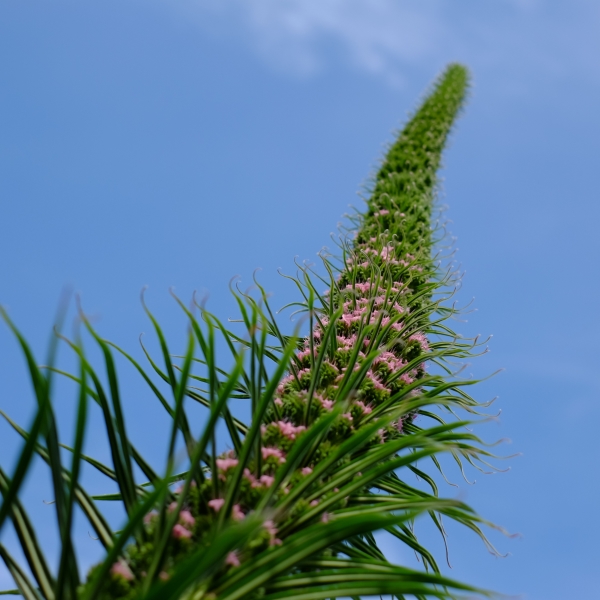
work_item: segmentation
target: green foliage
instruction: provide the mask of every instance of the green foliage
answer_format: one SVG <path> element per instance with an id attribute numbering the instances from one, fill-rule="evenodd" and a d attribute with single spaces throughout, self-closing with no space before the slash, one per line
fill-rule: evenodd
<path id="1" fill-rule="evenodd" d="M 477 533 L 493 552 L 480 527 L 487 523 L 463 502 L 440 497 L 434 477 L 424 470 L 427 463 L 440 472 L 439 455 L 450 454 L 462 469 L 464 461 L 478 468 L 492 456 L 476 436 L 463 428 L 481 407 L 463 388 L 475 381 L 454 378 L 451 363 L 476 353 L 477 341 L 460 338 L 446 323 L 456 312 L 447 306 L 456 275 L 439 267 L 431 221 L 441 152 L 465 95 L 468 77 L 463 66 L 450 65 L 394 143 L 373 183 L 367 213 L 352 216 L 353 228 L 340 239 L 340 257 L 323 256 L 325 277 L 302 265 L 294 278 L 301 299 L 291 306 L 305 315 L 310 327 L 308 336 L 282 334 L 264 290 L 258 283 L 255 296 L 232 289 L 240 310 L 240 331 L 230 329 L 198 303 L 193 311 L 176 298 L 190 323 L 185 355 L 175 358 L 156 319 L 144 304 L 160 345 L 161 359 L 155 359 L 144 349 L 150 367 L 146 369 L 126 352 L 100 337 L 82 312 L 82 324 L 102 355 L 104 375 L 88 361 L 81 342 L 61 337 L 79 360 L 78 374 L 67 374 L 53 367 L 54 341 L 46 369 L 39 368 L 28 346 L 5 312 L 1 313 L 21 344 L 38 402 L 37 415 L 27 431 L 2 414 L 25 440 L 16 468 L 10 477 L 0 470 L 0 528 L 10 518 L 28 563 L 27 573 L 0 544 L 0 555 L 13 577 L 19 593 L 29 599 L 161 599 L 218 600 L 295 598 L 310 600 L 389 594 L 396 598 L 454 598 L 463 591 L 490 594 L 442 576 L 432 553 L 416 538 L 414 520 L 423 515 L 445 536 L 441 517 L 459 522 Z M 171 427 L 165 443 L 169 454 L 162 473 L 157 473 L 133 446 L 124 417 L 115 352 L 134 368 L 167 413 Z M 61 547 L 57 574 L 52 574 L 19 497 L 19 489 L 35 455 L 50 466 Z M 52 400 L 52 378 L 58 374 L 70 378 L 78 386 L 78 405 L 73 448 L 59 442 Z M 83 512 L 107 552 L 81 581 L 72 529 L 75 510 Z M 88 413 L 98 404 L 111 454 L 111 466 L 82 454 Z M 390 563 L 378 547 L 372 533 L 383 531 L 416 552 L 425 569 L 417 570 Z M 81 469 L 92 467 L 118 486 L 118 493 L 91 498 L 81 485 Z M 120 501 L 128 517 L 119 532 L 112 532 L 96 503 Z M 192 435 L 186 407 L 191 400 L 208 409 L 201 435 Z M 244 400 L 251 406 L 251 422 L 243 423 L 231 413 L 231 400 Z M 227 427 L 229 451 L 223 453 L 215 432 L 220 421 Z M 61 446 L 72 454 L 69 467 L 62 463 Z M 178 474 L 181 445 L 185 451 L 184 471 Z M 429 490 L 409 484 L 416 474 Z M 224 361 L 216 349 L 226 347 L 231 355 Z M 461 410 L 468 418 L 454 417 Z"/>

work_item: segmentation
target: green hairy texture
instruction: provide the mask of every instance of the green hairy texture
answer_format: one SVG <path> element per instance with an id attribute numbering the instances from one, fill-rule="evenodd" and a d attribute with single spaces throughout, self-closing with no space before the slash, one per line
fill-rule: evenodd
<path id="1" fill-rule="evenodd" d="M 443 228 L 432 224 L 438 169 L 447 137 L 465 98 L 469 75 L 464 67 L 452 64 L 436 81 L 427 97 L 394 142 L 372 184 L 366 212 L 349 216 L 350 226 L 341 232 L 338 256 L 322 254 L 322 271 L 301 264 L 292 280 L 299 297 L 290 307 L 301 314 L 309 334 L 283 334 L 261 284 L 254 295 L 231 288 L 241 313 L 237 326 L 228 327 L 196 301 L 193 310 L 176 297 L 190 324 L 185 354 L 173 355 L 157 319 L 143 304 L 159 341 L 160 357 L 153 356 L 143 347 L 148 367 L 100 336 L 80 310 L 84 330 L 101 352 L 102 366 L 92 366 L 79 339 L 71 341 L 56 331 L 45 366 L 39 367 L 28 345 L 4 310 L 1 314 L 22 347 L 39 406 L 28 431 L 1 413 L 25 441 L 13 473 L 0 469 L 0 530 L 11 522 L 28 565 L 20 565 L 0 543 L 0 554 L 16 585 L 12 593 L 38 600 L 176 599 L 180 600 L 297 599 L 314 600 L 388 595 L 393 598 L 459 598 L 465 593 L 486 597 L 491 593 L 443 576 L 433 554 L 417 538 L 418 519 L 429 519 L 445 542 L 444 520 L 453 520 L 476 532 L 490 552 L 496 552 L 480 527 L 493 527 L 462 501 L 441 497 L 436 483 L 443 475 L 439 457 L 449 455 L 461 470 L 466 463 L 482 471 L 494 456 L 467 426 L 483 407 L 464 390 L 476 381 L 457 379 L 454 364 L 476 354 L 480 343 L 456 335 L 447 322 L 457 311 L 447 303 L 458 280 L 442 250 Z M 133 445 L 128 433 L 118 375 L 121 364 L 136 371 L 166 412 L 169 425 L 166 463 L 158 473 Z M 30 520 L 19 500 L 19 490 L 35 458 L 44 461 L 50 469 L 60 541 L 58 569 L 51 570 Z M 59 440 L 52 400 L 53 377 L 66 377 L 76 384 L 78 397 L 74 442 L 68 446 Z M 84 515 L 105 551 L 104 559 L 83 575 L 78 564 L 74 513 Z M 100 413 L 112 462 L 107 465 L 82 453 L 90 413 Z M 382 534 L 416 554 L 422 569 L 395 564 L 377 545 Z M 118 493 L 91 496 L 82 485 L 82 471 L 92 468 L 118 486 Z M 59 338 L 78 359 L 78 372 L 68 374 L 54 365 L 55 346 Z M 117 531 L 112 530 L 100 507 L 106 502 L 121 502 L 127 518 Z M 206 408 L 200 434 L 194 435 L 187 408 L 191 401 Z M 235 407 L 244 401 L 251 409 L 248 424 L 237 417 Z"/>

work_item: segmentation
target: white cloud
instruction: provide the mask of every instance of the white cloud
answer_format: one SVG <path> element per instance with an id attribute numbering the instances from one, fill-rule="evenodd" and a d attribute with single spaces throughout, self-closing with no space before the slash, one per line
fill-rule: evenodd
<path id="1" fill-rule="evenodd" d="M 436 40 L 440 39 L 444 33 L 436 11 L 427 11 L 393 0 L 323 0 L 316 2 L 297 0 L 265 0 L 251 3 L 250 23 L 256 33 L 263 55 L 276 61 L 284 48 L 293 48 L 293 57 L 298 65 L 307 65 L 316 70 L 325 59 L 321 47 L 327 43 L 333 44 L 345 60 L 369 72 L 394 77 L 400 63 L 420 61 L 432 54 Z"/>
<path id="2" fill-rule="evenodd" d="M 522 73 L 503 83 L 505 89 L 527 80 L 522 71 L 542 73 L 552 77 L 563 77 L 574 68 L 598 74 L 595 57 L 600 51 L 595 35 L 600 16 L 600 9 L 594 0 L 574 0 L 565 16 L 559 4 L 534 0 L 498 0 L 494 2 L 459 2 L 447 0 L 188 0 L 182 4 L 169 3 L 168 7 L 177 6 L 207 31 L 244 39 L 249 47 L 273 67 L 295 75 L 308 76 L 339 64 L 378 76 L 395 85 L 401 84 L 409 68 L 426 66 L 434 69 L 451 60 L 465 60 L 476 68 L 495 69 L 508 75 L 509 71 Z"/>
<path id="3" fill-rule="evenodd" d="M 436 47 L 446 36 L 441 9 L 443 3 L 436 0 L 429 3 L 427 7 L 414 0 L 259 0 L 215 0 L 199 3 L 192 0 L 185 5 L 187 14 L 206 28 L 223 30 L 225 22 L 230 33 L 240 30 L 256 52 L 274 67 L 299 75 L 311 75 L 326 67 L 332 56 L 349 66 L 383 76 L 391 82 L 399 82 L 403 64 L 414 64 L 434 57 Z"/>

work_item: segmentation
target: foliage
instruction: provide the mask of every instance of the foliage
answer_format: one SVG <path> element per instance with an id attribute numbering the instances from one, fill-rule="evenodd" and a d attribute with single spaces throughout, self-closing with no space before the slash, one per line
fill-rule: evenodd
<path id="1" fill-rule="evenodd" d="M 294 281 L 300 300 L 291 306 L 308 320 L 308 336 L 283 334 L 264 290 L 258 283 L 255 296 L 232 289 L 240 310 L 241 333 L 231 329 L 197 302 L 193 311 L 176 299 L 190 321 L 186 352 L 177 365 L 158 322 L 145 306 L 161 347 L 161 360 L 148 356 L 149 370 L 120 348 L 101 338 L 82 312 L 82 324 L 103 355 L 103 374 L 89 362 L 81 341 L 60 337 L 78 357 L 79 373 L 66 374 L 54 367 L 55 337 L 46 368 L 39 367 L 28 345 L 5 312 L 1 313 L 21 345 L 39 407 L 27 432 L 2 413 L 25 440 L 16 467 L 10 476 L 0 469 L 0 529 L 11 520 L 28 563 L 27 573 L 2 545 L 0 553 L 21 595 L 30 600 L 158 599 L 233 600 L 250 598 L 311 600 L 389 594 L 397 598 L 454 598 L 463 591 L 490 594 L 443 576 L 431 552 L 418 541 L 413 528 L 416 517 L 427 516 L 444 537 L 443 516 L 474 530 L 493 551 L 480 528 L 485 522 L 465 503 L 439 496 L 434 476 L 423 469 L 424 461 L 441 471 L 439 456 L 447 452 L 459 464 L 486 465 L 490 452 L 465 426 L 481 406 L 463 389 L 475 381 L 455 378 L 452 363 L 475 354 L 478 342 L 461 338 L 447 324 L 456 311 L 447 304 L 457 277 L 435 253 L 442 230 L 431 226 L 437 171 L 447 136 L 465 98 L 468 76 L 464 67 L 452 64 L 440 78 L 393 145 L 374 180 L 366 213 L 350 216 L 352 225 L 339 239 L 339 257 L 322 255 L 325 276 L 302 264 Z M 131 443 L 125 423 L 115 357 L 120 355 L 137 371 L 171 419 L 167 462 L 162 473 L 157 473 Z M 18 495 L 36 454 L 50 466 L 61 549 L 58 570 L 52 573 Z M 72 448 L 60 443 L 52 400 L 53 380 L 57 373 L 78 383 L 77 427 Z M 82 511 L 105 549 L 105 558 L 81 580 L 73 538 L 74 511 Z M 81 453 L 93 404 L 100 408 L 113 463 L 108 466 Z M 375 531 L 385 532 L 418 554 L 425 569 L 417 570 L 390 563 L 376 544 Z M 92 498 L 81 484 L 82 467 L 92 467 L 117 484 L 120 493 Z M 108 501 L 120 501 L 128 517 L 119 533 L 112 531 L 97 504 Z M 193 435 L 185 405 L 192 400 L 207 407 L 206 420 L 199 438 Z M 244 423 L 232 414 L 231 400 L 245 399 L 251 406 L 251 422 Z M 217 359 L 217 347 L 228 347 L 234 366 L 226 370 Z M 216 433 L 219 421 L 226 425 L 228 452 Z M 408 484 L 406 474 L 416 474 L 429 490 Z M 184 472 L 177 473 L 180 445 L 186 452 Z"/>

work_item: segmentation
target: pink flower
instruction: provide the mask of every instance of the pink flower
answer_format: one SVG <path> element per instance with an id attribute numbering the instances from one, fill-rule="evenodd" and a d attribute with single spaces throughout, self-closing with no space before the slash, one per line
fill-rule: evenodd
<path id="1" fill-rule="evenodd" d="M 350 314 L 344 313 L 346 314 L 342 314 L 341 319 L 341 320 L 345 325 L 349 325 L 355 320 L 353 316 Z"/>
<path id="2" fill-rule="evenodd" d="M 353 421 L 353 417 L 352 417 L 351 413 L 344 413 L 343 412 L 342 417 L 350 421 L 351 422 Z"/>
<path id="3" fill-rule="evenodd" d="M 303 375 L 309 375 L 310 377 L 311 372 L 310 368 L 302 368 L 304 369 L 299 369 L 297 373 L 297 376 L 299 380 L 301 379 Z"/>
<path id="4" fill-rule="evenodd" d="M 342 345 L 343 347 L 348 348 L 352 347 L 356 344 L 357 338 L 356 334 L 353 334 L 353 335 L 347 338 L 340 336 L 338 338 L 338 343 Z"/>
<path id="5" fill-rule="evenodd" d="M 371 369 L 367 373 L 366 377 L 372 381 L 376 390 L 385 390 L 387 389 L 376 376 Z"/>
<path id="6" fill-rule="evenodd" d="M 173 528 L 172 533 L 173 537 L 177 539 L 188 539 L 192 536 L 192 532 L 191 532 L 180 524 L 176 524 Z"/>
<path id="7" fill-rule="evenodd" d="M 216 459 L 217 468 L 224 472 L 228 470 L 237 466 L 239 461 L 234 458 L 227 458 L 223 459 Z"/>
<path id="8" fill-rule="evenodd" d="M 389 245 L 384 247 L 381 251 L 380 256 L 381 256 L 383 260 L 387 260 L 394 255 L 394 250 L 392 246 Z"/>
<path id="9" fill-rule="evenodd" d="M 236 551 L 229 553 L 226 558 L 225 563 L 226 564 L 231 566 L 236 567 L 240 565 L 240 561 Z"/>
<path id="10" fill-rule="evenodd" d="M 297 356 L 301 361 L 308 357 L 310 357 L 311 354 L 310 347 L 300 351 L 297 355 Z"/>
<path id="11" fill-rule="evenodd" d="M 214 510 L 216 512 L 217 512 L 221 509 L 224 504 L 225 500 L 221 498 L 215 498 L 217 499 L 213 499 L 208 502 L 208 506 Z"/>
<path id="12" fill-rule="evenodd" d="M 322 523 L 326 523 L 330 521 L 330 517 L 329 513 L 323 513 L 321 517 L 321 521 Z"/>
<path id="13" fill-rule="evenodd" d="M 121 577 L 127 581 L 130 581 L 134 579 L 134 576 L 129 567 L 123 559 L 120 559 L 112 565 L 110 570 L 110 574 L 114 576 Z"/>
<path id="14" fill-rule="evenodd" d="M 256 482 L 256 478 L 254 476 L 248 468 L 245 468 L 243 473 L 243 477 L 248 481 L 250 482 L 253 487 L 255 487 Z"/>
<path id="15" fill-rule="evenodd" d="M 273 483 L 275 478 L 273 476 L 267 475 L 262 475 L 260 478 L 260 483 L 266 487 L 270 487 Z"/>
<path id="16" fill-rule="evenodd" d="M 232 511 L 231 518 L 236 521 L 244 520 L 245 516 L 245 515 L 238 504 L 235 504 L 232 509 Z"/>
<path id="17" fill-rule="evenodd" d="M 267 475 L 262 475 L 259 480 L 255 480 L 252 484 L 253 489 L 254 488 L 260 487 L 262 486 L 269 487 L 273 484 L 274 480 L 274 477 Z"/>
<path id="18" fill-rule="evenodd" d="M 276 458 L 279 464 L 284 463 L 286 460 L 283 453 L 279 448 L 267 447 L 262 447 L 262 456 L 263 460 L 267 460 L 271 456 Z"/>
<path id="19" fill-rule="evenodd" d="M 145 524 L 147 525 L 151 523 L 155 518 L 157 515 L 158 514 L 154 511 L 151 512 L 146 514 L 143 519 Z"/>
<path id="20" fill-rule="evenodd" d="M 324 399 L 321 401 L 321 405 L 324 409 L 329 410 L 331 410 L 334 404 L 334 403 L 332 400 Z"/>
<path id="21" fill-rule="evenodd" d="M 415 381 L 414 380 L 408 373 L 404 373 L 404 374 L 400 376 L 400 380 L 404 382 L 405 384 L 409 385 L 413 383 Z"/>
<path id="22" fill-rule="evenodd" d="M 350 284 L 347 285 L 345 289 L 347 290 L 351 290 L 355 289 L 364 294 L 368 293 L 371 289 L 371 285 L 368 281 L 364 283 L 356 283 L 355 282 L 354 287 Z"/>
<path id="23" fill-rule="evenodd" d="M 319 500 L 316 499 L 310 502 L 310 506 L 313 507 L 317 506 L 319 504 Z"/>
<path id="24" fill-rule="evenodd" d="M 314 470 L 310 467 L 308 466 L 301 469 L 301 473 L 304 475 L 310 475 L 313 471 Z"/>
<path id="25" fill-rule="evenodd" d="M 409 337 L 409 341 L 417 341 L 421 347 L 422 351 L 428 351 L 429 349 L 429 345 L 427 339 L 423 333 L 418 332 L 414 334 Z"/>
<path id="26" fill-rule="evenodd" d="M 285 376 L 280 382 L 277 388 L 277 392 L 280 394 L 283 394 L 285 390 L 285 386 L 293 381 L 294 381 L 294 377 L 292 374 L 288 374 L 290 375 Z"/>
<path id="27" fill-rule="evenodd" d="M 359 400 L 356 400 L 354 404 L 361 409 L 362 413 L 366 415 L 366 414 L 370 414 L 372 412 L 372 408 L 368 405 L 366 405 L 363 401 Z"/>
<path id="28" fill-rule="evenodd" d="M 283 406 L 283 402 L 281 398 L 276 397 L 274 400 L 274 404 L 280 407 Z"/>
<path id="29" fill-rule="evenodd" d="M 179 518 L 183 525 L 193 526 L 195 523 L 195 519 L 191 513 L 191 512 L 187 510 L 180 511 Z"/>
<path id="30" fill-rule="evenodd" d="M 271 520 L 266 520 L 263 525 L 268 534 L 273 537 L 277 535 L 278 530 L 273 521 Z"/>
<path id="31" fill-rule="evenodd" d="M 287 421 L 277 421 L 276 425 L 284 436 L 291 440 L 295 440 L 296 435 L 306 430 L 306 426 L 295 426 L 291 423 Z"/>

